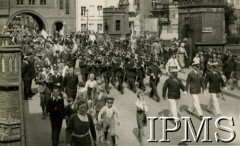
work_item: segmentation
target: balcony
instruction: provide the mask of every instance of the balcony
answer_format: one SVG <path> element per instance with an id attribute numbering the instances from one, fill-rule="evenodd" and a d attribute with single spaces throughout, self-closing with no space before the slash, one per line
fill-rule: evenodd
<path id="1" fill-rule="evenodd" d="M 150 10 L 152 13 L 159 12 L 168 11 L 169 9 L 169 5 L 167 4 L 157 4 L 156 6 L 151 8 Z"/>
<path id="2" fill-rule="evenodd" d="M 192 7 L 224 7 L 226 4 L 226 0 L 179 0 L 178 2 L 179 8 Z"/>
<path id="3" fill-rule="evenodd" d="M 10 5 L 9 4 L 9 0 L 1 0 L 0 3 L 0 16 L 8 16 L 9 14 L 9 9 Z"/>

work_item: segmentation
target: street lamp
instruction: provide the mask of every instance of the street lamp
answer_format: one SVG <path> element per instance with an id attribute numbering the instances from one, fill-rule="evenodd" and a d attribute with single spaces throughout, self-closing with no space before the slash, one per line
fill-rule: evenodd
<path id="1" fill-rule="evenodd" d="M 86 12 L 87 16 L 87 32 L 88 30 L 88 14 L 89 10 L 87 8 Z"/>

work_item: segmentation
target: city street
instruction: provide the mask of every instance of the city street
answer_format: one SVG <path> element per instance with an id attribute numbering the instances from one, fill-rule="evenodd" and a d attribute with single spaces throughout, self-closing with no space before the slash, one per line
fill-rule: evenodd
<path id="1" fill-rule="evenodd" d="M 113 96 L 115 99 L 115 104 L 120 114 L 120 126 L 116 126 L 117 140 L 117 144 L 120 146 L 136 146 L 140 145 L 137 138 L 137 128 L 135 102 L 137 99 L 137 95 L 128 89 L 126 84 L 124 84 L 125 88 L 125 94 L 121 95 L 116 89 L 111 89 L 110 96 Z M 37 94 L 33 98 L 33 100 L 25 101 L 25 111 L 26 139 L 28 146 L 51 146 L 51 126 L 50 122 L 49 117 L 44 120 L 41 119 L 41 115 L 40 100 Z M 224 92 L 224 96 L 226 99 L 226 101 L 219 99 L 220 106 L 223 113 L 222 116 L 233 117 L 235 124 L 240 122 L 239 108 L 240 92 L 238 89 L 233 91 L 229 90 Z M 158 117 L 161 116 L 168 116 L 169 110 L 169 105 L 168 101 L 161 100 L 160 103 L 155 102 L 154 100 L 149 98 L 150 89 L 148 83 L 148 78 L 146 78 L 145 82 L 147 89 L 145 93 L 146 97 L 145 99 L 149 109 L 148 116 Z M 201 106 L 203 111 L 204 116 L 209 116 L 213 118 L 210 122 L 210 129 L 209 136 L 213 143 L 200 143 L 203 138 L 203 133 L 202 133 L 198 143 L 187 143 L 187 145 L 227 145 L 223 143 L 216 143 L 214 133 L 220 131 L 215 128 L 215 121 L 216 117 L 214 115 L 207 112 L 206 108 L 210 98 L 210 96 L 207 92 L 207 95 L 201 94 L 200 97 Z M 145 145 L 176 145 L 180 144 L 182 139 L 184 139 L 184 123 L 178 132 L 170 133 L 167 135 L 171 142 L 169 143 L 147 143 L 150 134 L 149 121 L 148 125 L 145 129 L 145 138 L 144 136 Z M 196 130 L 197 131 L 200 124 L 200 120 L 196 116 L 190 115 L 186 112 L 187 109 L 191 100 L 191 96 L 189 95 L 185 96 L 181 94 L 181 99 L 179 103 L 179 113 L 182 117 L 187 116 L 191 117 Z M 236 137 L 234 141 L 229 144 L 236 144 L 240 142 L 239 129 L 239 125 L 231 126 L 224 120 L 223 125 L 228 126 L 236 131 Z M 159 119 L 156 123 L 156 139 L 158 140 L 162 139 L 162 123 Z M 64 120 L 63 127 L 61 132 L 60 141 L 60 146 L 65 146 L 65 129 L 66 125 Z M 162 92 L 162 88 L 164 81 L 168 78 L 164 74 L 161 78 L 160 84 L 158 86 L 158 92 L 161 98 Z M 219 132 L 219 134 L 225 138 L 229 138 L 230 134 Z M 179 73 L 179 77 L 182 79 L 186 79 L 187 72 L 186 74 Z M 102 146 L 106 145 L 110 145 L 110 143 L 99 142 L 98 145 Z M 172 128 L 174 127 L 173 123 L 169 121 L 168 128 Z M 192 139 L 190 132 L 189 133 L 189 138 Z M 33 91 L 37 91 L 34 88 Z"/>

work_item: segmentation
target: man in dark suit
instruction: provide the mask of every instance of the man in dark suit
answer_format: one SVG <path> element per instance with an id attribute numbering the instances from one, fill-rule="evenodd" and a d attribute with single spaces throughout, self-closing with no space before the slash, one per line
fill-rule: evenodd
<path id="1" fill-rule="evenodd" d="M 127 71 L 126 70 L 127 81 L 129 85 L 131 91 L 132 90 L 135 94 L 137 91 L 135 83 L 137 74 L 137 70 L 136 66 L 137 67 L 135 62 L 133 56 L 131 56 L 131 59 L 127 59 L 127 61 L 125 65 L 125 67 Z"/>
<path id="2" fill-rule="evenodd" d="M 123 63 L 121 62 L 121 58 L 120 57 L 116 59 L 116 64 L 117 68 L 116 66 L 116 71 L 115 75 L 117 78 L 119 84 L 118 85 L 118 91 L 122 93 L 123 95 L 124 93 L 123 84 L 124 76 Z"/>
<path id="3" fill-rule="evenodd" d="M 53 88 L 58 88 L 61 90 L 59 91 L 63 91 L 63 77 L 60 73 L 59 75 L 59 71 L 58 68 L 59 70 L 58 66 L 53 66 L 54 75 L 53 73 L 52 77 L 53 83 L 52 84 Z"/>
<path id="4" fill-rule="evenodd" d="M 179 100 L 180 98 L 180 90 L 183 90 L 185 95 L 187 94 L 187 93 L 183 84 L 180 79 L 177 78 L 178 72 L 178 70 L 177 69 L 174 69 L 170 70 L 170 76 L 165 82 L 163 86 L 163 91 L 162 93 L 163 99 L 166 99 L 166 93 L 168 89 L 168 100 L 170 104 L 170 109 L 173 117 L 179 120 L 178 115 L 177 109 Z"/>
<path id="5" fill-rule="evenodd" d="M 190 87 L 190 93 L 192 96 L 192 102 L 187 111 L 188 111 L 189 114 L 192 114 L 194 110 L 196 110 L 198 114 L 200 119 L 202 119 L 203 115 L 201 107 L 199 101 L 198 94 L 200 94 L 205 89 L 204 82 L 203 78 L 199 69 L 199 64 L 192 64 L 193 70 L 188 74 L 186 86 L 186 89 L 188 92 Z"/>
<path id="6" fill-rule="evenodd" d="M 209 83 L 209 92 L 211 95 L 210 102 L 209 100 L 208 109 L 207 107 L 208 112 L 211 112 L 212 110 L 213 109 L 216 114 L 216 116 L 220 116 L 221 112 L 222 113 L 220 109 L 219 103 L 217 97 L 217 93 L 218 95 L 221 91 L 222 86 L 226 91 L 227 89 L 225 83 L 219 71 L 218 70 L 218 64 L 216 63 L 211 65 L 211 71 L 207 73 L 205 80 L 205 86 L 207 86 L 208 81 Z"/>
<path id="7" fill-rule="evenodd" d="M 85 58 L 81 56 L 80 57 L 79 66 L 81 73 L 82 79 L 85 83 L 86 82 L 88 78 L 88 73 L 89 75 L 87 67 L 87 62 L 86 58 Z"/>
<path id="8" fill-rule="evenodd" d="M 110 90 L 109 88 L 110 78 L 113 77 L 112 66 L 110 59 L 111 58 L 106 58 L 103 64 L 105 65 L 102 67 L 102 72 L 104 79 L 105 84 L 105 88 L 108 94 L 109 94 Z"/>
<path id="9" fill-rule="evenodd" d="M 154 58 L 152 61 L 152 64 L 150 65 L 148 73 L 149 73 L 150 77 L 150 81 L 149 81 L 151 89 L 150 96 L 151 99 L 154 95 L 157 99 L 157 102 L 161 101 L 160 100 L 160 98 L 158 94 L 157 89 L 158 84 L 160 81 L 160 77 L 162 74 L 161 70 L 160 69 L 157 64 L 157 62 Z"/>
<path id="10" fill-rule="evenodd" d="M 48 104 L 49 106 L 50 118 L 52 130 L 52 146 L 58 146 L 59 138 L 62 126 L 62 122 L 65 116 L 64 105 L 64 101 L 62 97 L 60 97 L 60 92 L 58 88 L 54 88 L 52 93 L 52 97 L 50 99 Z"/>
<path id="11" fill-rule="evenodd" d="M 74 75 L 74 70 L 73 66 L 70 66 L 69 69 L 69 73 L 65 75 L 63 83 L 63 86 L 68 97 L 72 97 L 75 100 L 77 92 L 77 87 L 79 80 L 77 75 L 75 73 Z"/>
<path id="12" fill-rule="evenodd" d="M 32 77 L 32 73 L 31 68 L 28 62 L 28 56 L 24 56 L 24 57 L 21 69 L 22 77 L 24 84 L 24 94 L 25 100 L 29 100 L 31 97 L 31 87 Z"/>

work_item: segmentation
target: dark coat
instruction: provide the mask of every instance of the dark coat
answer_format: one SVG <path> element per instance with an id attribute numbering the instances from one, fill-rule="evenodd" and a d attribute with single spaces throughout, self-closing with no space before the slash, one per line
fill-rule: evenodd
<path id="1" fill-rule="evenodd" d="M 169 77 L 165 82 L 163 88 L 162 96 L 165 98 L 166 97 L 166 93 L 168 89 L 168 98 L 171 99 L 180 99 L 180 89 L 183 89 L 181 90 L 186 91 L 184 86 L 180 79 L 177 79 L 177 82 L 174 81 L 173 77 Z"/>
<path id="2" fill-rule="evenodd" d="M 31 68 L 29 64 L 25 62 L 23 62 L 21 67 L 22 79 L 25 80 L 32 80 L 32 73 Z"/>
<path id="3" fill-rule="evenodd" d="M 148 72 L 148 73 L 150 77 L 150 84 L 153 82 L 155 82 L 155 80 L 159 80 L 159 75 L 163 74 L 162 73 L 162 72 L 159 67 L 154 65 L 150 65 Z"/>
<path id="4" fill-rule="evenodd" d="M 186 89 L 188 92 L 190 86 L 190 94 L 200 94 L 201 92 L 201 88 L 204 89 L 205 89 L 204 85 L 204 81 L 201 75 L 196 73 L 193 71 L 189 73 L 187 78 Z"/>
<path id="5" fill-rule="evenodd" d="M 69 96 L 75 96 L 77 92 L 77 85 L 79 81 L 78 76 L 74 74 L 72 75 L 74 76 L 70 76 L 69 72 L 68 74 L 66 74 L 65 78 L 64 76 L 63 86 L 65 89 L 65 93 Z"/>
<path id="6" fill-rule="evenodd" d="M 132 77 L 136 77 L 137 75 L 137 70 L 138 69 L 134 68 L 134 63 L 135 62 L 131 61 L 125 64 L 126 72 L 126 76 Z"/>
<path id="7" fill-rule="evenodd" d="M 57 100 L 59 101 L 54 100 L 56 99 L 50 98 L 48 105 L 50 114 L 50 120 L 52 121 L 56 121 L 63 120 L 65 117 L 64 102 L 63 98 L 59 99 Z"/>
<path id="8" fill-rule="evenodd" d="M 87 66 L 87 61 L 86 60 L 82 60 L 79 62 L 79 67 L 82 75 L 83 74 L 88 74 L 89 72 Z"/>
<path id="9" fill-rule="evenodd" d="M 207 72 L 207 74 L 205 80 L 205 87 L 209 81 L 209 93 L 220 93 L 221 91 L 221 87 L 225 87 L 226 86 L 223 80 L 223 78 L 222 78 L 220 73 L 218 71 L 215 75 L 213 72 Z"/>
<path id="10" fill-rule="evenodd" d="M 52 84 L 53 88 L 57 87 L 61 89 L 62 91 L 63 89 L 63 76 L 61 75 L 56 75 L 58 76 L 53 75 L 52 77 L 53 83 L 52 82 L 53 86 Z M 59 86 L 57 85 L 59 82 L 60 85 Z"/>

